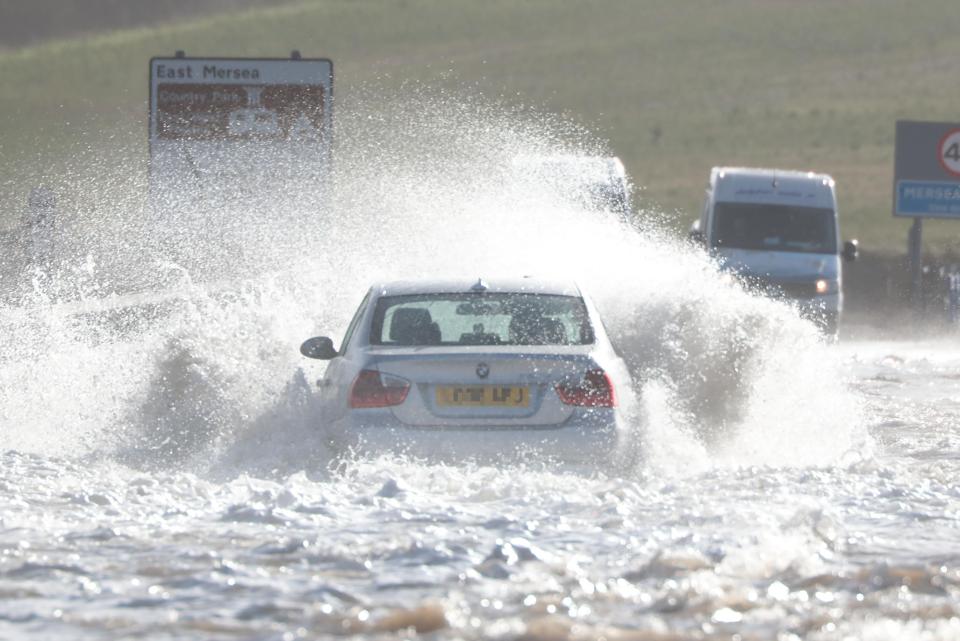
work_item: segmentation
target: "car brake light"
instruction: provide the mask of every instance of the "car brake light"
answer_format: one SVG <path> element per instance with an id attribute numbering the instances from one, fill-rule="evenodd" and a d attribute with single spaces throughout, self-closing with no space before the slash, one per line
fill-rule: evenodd
<path id="1" fill-rule="evenodd" d="M 404 403 L 411 384 L 404 379 L 374 370 L 362 370 L 358 375 L 352 386 L 349 402 L 351 408 L 378 408 L 394 406 Z"/>
<path id="2" fill-rule="evenodd" d="M 586 372 L 582 381 L 577 384 L 561 383 L 556 386 L 557 393 L 564 404 L 585 407 L 615 407 L 617 403 L 613 384 L 608 374 L 603 369 L 591 369 Z"/>

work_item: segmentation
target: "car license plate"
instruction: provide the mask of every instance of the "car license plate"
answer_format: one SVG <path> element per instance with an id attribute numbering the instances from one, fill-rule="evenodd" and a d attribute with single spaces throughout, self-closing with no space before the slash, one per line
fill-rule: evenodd
<path id="1" fill-rule="evenodd" d="M 436 386 L 436 402 L 438 406 L 453 407 L 529 407 L 529 387 L 519 386 L 472 385 L 464 386 Z"/>

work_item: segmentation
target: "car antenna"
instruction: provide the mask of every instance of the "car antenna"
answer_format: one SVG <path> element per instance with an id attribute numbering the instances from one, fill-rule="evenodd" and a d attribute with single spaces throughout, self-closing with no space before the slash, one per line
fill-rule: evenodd
<path id="1" fill-rule="evenodd" d="M 488 287 L 481 277 L 477 281 L 471 288 L 472 291 L 479 291 L 477 292 L 486 291 Z"/>

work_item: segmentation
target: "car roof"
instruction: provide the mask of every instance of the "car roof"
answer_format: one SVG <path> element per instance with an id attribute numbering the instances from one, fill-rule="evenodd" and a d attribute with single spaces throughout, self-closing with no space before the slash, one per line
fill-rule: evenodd
<path id="1" fill-rule="evenodd" d="M 619 178 L 625 178 L 625 170 L 622 162 L 617 156 L 597 156 L 566 154 L 554 154 L 550 155 L 520 155 L 513 159 L 513 166 L 535 173 L 557 174 L 566 178 L 577 177 L 586 180 L 608 179 L 612 177 Z"/>
<path id="2" fill-rule="evenodd" d="M 717 201 L 794 204 L 800 206 L 831 208 L 835 207 L 834 181 L 828 174 L 763 168 L 715 167 L 711 175 L 711 182 L 708 189 L 712 190 Z"/>
<path id="3" fill-rule="evenodd" d="M 828 174 L 809 171 L 791 170 L 772 168 L 738 167 L 714 167 L 712 173 L 716 176 L 740 176 L 752 178 L 769 179 L 788 179 L 811 180 L 821 181 L 825 180 L 832 181 L 832 177 Z"/>
<path id="4" fill-rule="evenodd" d="M 373 284 L 371 288 L 375 295 L 382 296 L 421 294 L 466 293 L 478 291 L 494 293 L 515 293 L 519 292 L 543 294 L 581 296 L 580 288 L 571 280 L 547 279 L 525 276 L 520 277 L 435 278 L 426 278 L 378 282 Z"/>

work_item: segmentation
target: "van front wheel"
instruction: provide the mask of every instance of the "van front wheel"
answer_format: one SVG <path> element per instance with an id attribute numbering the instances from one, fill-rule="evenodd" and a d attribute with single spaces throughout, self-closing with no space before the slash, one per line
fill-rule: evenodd
<path id="1" fill-rule="evenodd" d="M 817 321 L 818 326 L 825 336 L 834 341 L 838 340 L 839 328 L 839 314 L 835 313 L 824 313 Z"/>

